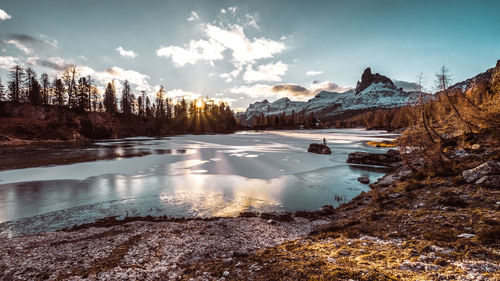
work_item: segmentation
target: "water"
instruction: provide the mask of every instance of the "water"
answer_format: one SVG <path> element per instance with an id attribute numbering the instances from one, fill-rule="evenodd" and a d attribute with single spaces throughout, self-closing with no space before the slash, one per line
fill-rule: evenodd
<path id="1" fill-rule="evenodd" d="M 74 147 L 65 152 L 87 150 L 102 153 L 111 148 L 117 156 L 112 159 L 72 164 L 10 170 L 0 172 L 0 235 L 6 236 L 60 229 L 110 216 L 164 215 L 185 217 L 234 216 L 243 211 L 282 211 L 315 210 L 325 205 L 336 205 L 348 201 L 369 188 L 355 180 L 361 176 L 367 176 L 373 181 L 382 176 L 382 171 L 375 169 L 366 169 L 346 164 L 347 155 L 352 151 L 384 152 L 383 148 L 372 148 L 364 145 L 364 141 L 390 139 L 394 136 L 380 131 L 368 131 L 356 129 L 329 129 L 321 130 L 272 131 L 268 132 L 243 132 L 227 135 L 187 135 L 162 139 L 132 138 L 107 142 L 98 142 L 80 148 Z M 332 149 L 332 155 L 318 155 L 306 152 L 310 142 L 321 142 L 324 136 Z M 35 152 L 33 157 L 52 157 L 62 150 L 55 148 Z M 142 152 L 131 158 L 122 157 L 124 149 Z M 30 151 L 22 155 L 30 158 Z"/>

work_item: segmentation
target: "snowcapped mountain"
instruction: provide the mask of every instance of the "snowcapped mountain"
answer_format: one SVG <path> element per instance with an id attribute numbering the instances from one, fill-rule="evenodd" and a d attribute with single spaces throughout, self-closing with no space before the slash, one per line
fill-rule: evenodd
<path id="1" fill-rule="evenodd" d="M 394 108 L 417 102 L 419 97 L 419 93 L 412 91 L 407 92 L 402 89 L 397 87 L 390 79 L 377 73 L 373 75 L 368 67 L 364 72 L 361 79 L 356 88 L 343 92 L 333 92 L 323 91 L 317 94 L 306 102 L 296 101 L 292 101 L 285 97 L 272 102 L 265 100 L 261 102 L 257 102 L 250 105 L 245 112 L 239 115 L 242 124 L 252 124 L 252 120 L 262 113 L 265 116 L 284 113 L 289 116 L 292 112 L 308 114 L 312 112 L 322 121 L 332 120 L 342 116 L 367 110 Z"/>

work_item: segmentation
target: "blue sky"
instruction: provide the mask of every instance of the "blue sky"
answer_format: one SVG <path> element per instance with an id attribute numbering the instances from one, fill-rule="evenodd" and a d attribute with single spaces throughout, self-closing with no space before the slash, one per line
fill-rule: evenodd
<path id="1" fill-rule="evenodd" d="M 136 92 L 143 89 L 152 94 L 161 83 L 174 96 L 182 95 L 195 96 L 200 95 L 227 99 L 237 109 L 245 108 L 249 103 L 266 98 L 272 100 L 285 96 L 305 100 L 321 90 L 341 90 L 354 86 L 366 67 L 397 80 L 414 81 L 417 74 L 423 71 L 428 89 L 433 85 L 433 74 L 445 63 L 450 70 L 455 82 L 466 79 L 493 66 L 500 57 L 500 1 L 399 1 L 391 0 L 309 1 L 118 1 L 67 0 L 37 1 L 0 1 L 0 74 L 3 82 L 7 79 L 7 69 L 15 63 L 33 67 L 39 74 L 46 72 L 53 76 L 58 75 L 66 65 L 73 63 L 80 67 L 81 74 L 91 74 L 99 85 L 111 79 L 130 80 Z M 272 87 L 283 84 L 300 86 L 301 91 L 292 91 L 293 87 Z"/>

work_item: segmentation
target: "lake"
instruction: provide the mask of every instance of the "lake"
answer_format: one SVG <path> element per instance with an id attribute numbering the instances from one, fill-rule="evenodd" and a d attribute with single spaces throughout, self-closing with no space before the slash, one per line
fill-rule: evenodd
<path id="1" fill-rule="evenodd" d="M 235 216 L 244 211 L 269 211 L 276 212 L 318 209 L 325 205 L 337 206 L 348 201 L 370 188 L 356 181 L 359 176 L 367 176 L 373 181 L 383 175 L 383 170 L 346 164 L 347 155 L 352 151 L 383 152 L 387 149 L 365 146 L 367 140 L 389 140 L 396 137 L 383 131 L 368 131 L 361 129 L 324 129 L 326 130 L 246 131 L 225 135 L 187 135 L 164 138 L 132 138 L 95 142 L 90 145 L 62 149 L 55 147 L 33 150 L 24 150 L 18 157 L 42 159 L 81 151 L 99 154 L 111 152 L 117 156 L 110 159 L 70 164 L 6 170 L 0 172 L 0 236 L 9 236 L 55 230 L 112 216 L 153 216 L 190 217 Z M 326 138 L 332 150 L 332 155 L 319 155 L 306 152 L 310 142 L 320 142 Z M 125 157 L 129 151 L 136 157 Z"/>

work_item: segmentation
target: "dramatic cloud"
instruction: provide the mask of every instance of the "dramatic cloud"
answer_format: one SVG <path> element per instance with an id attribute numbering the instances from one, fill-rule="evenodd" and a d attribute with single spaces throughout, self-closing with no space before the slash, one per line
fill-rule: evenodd
<path id="1" fill-rule="evenodd" d="M 7 70 L 9 70 L 14 66 L 18 64 L 19 64 L 19 59 L 15 57 L 9 56 L 0 56 L 0 68 Z"/>
<path id="2" fill-rule="evenodd" d="M 281 81 L 281 76 L 285 74 L 288 69 L 287 65 L 280 61 L 276 63 L 271 63 L 264 65 L 258 66 L 257 70 L 254 70 L 251 65 L 247 65 L 246 71 L 243 76 L 244 81 L 248 83 L 259 81 Z"/>
<path id="3" fill-rule="evenodd" d="M 232 25 L 227 28 L 223 28 L 210 24 L 204 26 L 204 33 L 207 39 L 191 40 L 189 44 L 182 46 L 172 46 L 162 47 L 156 51 L 156 55 L 171 58 L 176 66 L 183 66 L 187 64 L 194 64 L 198 61 L 208 61 L 212 63 L 216 60 L 224 59 L 223 52 L 229 49 L 232 53 L 233 64 L 239 69 L 243 64 L 252 63 L 258 59 L 271 58 L 277 53 L 279 53 L 285 49 L 284 43 L 264 38 L 258 38 L 250 39 L 246 37 L 243 27 L 239 25 Z"/>
<path id="4" fill-rule="evenodd" d="M 10 19 L 11 17 L 11 15 L 10 15 L 4 11 L 5 10 L 0 9 L 0 21 L 4 21 Z"/>
<path id="5" fill-rule="evenodd" d="M 124 48 L 120 46 L 114 50 L 118 51 L 121 56 L 129 57 L 134 58 L 137 56 L 137 52 L 136 54 L 135 52 L 131 50 L 127 50 L 123 49 Z"/>
<path id="6" fill-rule="evenodd" d="M 198 60 L 209 61 L 212 65 L 214 61 L 223 59 L 223 52 L 225 48 L 221 45 L 213 40 L 200 40 L 196 41 L 192 40 L 189 44 L 182 47 L 174 46 L 162 47 L 156 51 L 157 56 L 170 57 L 176 66 L 181 67 L 187 64 L 195 64 Z"/>
<path id="7" fill-rule="evenodd" d="M 323 71 L 316 71 L 310 70 L 312 71 L 307 71 L 306 74 L 308 76 L 314 76 L 319 75 L 323 73 Z"/>
<path id="8" fill-rule="evenodd" d="M 309 90 L 299 85 L 287 84 L 283 84 L 285 85 L 275 85 L 271 88 L 273 92 L 278 93 L 282 93 L 284 92 L 294 97 L 298 97 L 300 98 L 305 97 L 309 97 L 311 94 Z"/>
<path id="9" fill-rule="evenodd" d="M 59 57 L 50 57 L 46 59 L 41 59 L 37 57 L 31 57 L 27 59 L 27 63 L 33 66 L 41 66 L 49 68 L 55 70 L 62 71 L 74 64 L 69 62 L 68 62 L 63 59 Z"/>
<path id="10" fill-rule="evenodd" d="M 197 12 L 193 11 L 191 11 L 190 16 L 185 20 L 190 21 L 194 21 L 199 19 L 199 16 Z"/>
<path id="11" fill-rule="evenodd" d="M 250 39 L 246 37 L 243 27 L 237 24 L 231 25 L 227 30 L 210 24 L 206 24 L 205 33 L 207 37 L 221 44 L 226 48 L 231 50 L 233 59 L 237 62 L 244 63 L 253 62 L 256 60 L 266 58 L 272 58 L 274 54 L 282 52 L 285 48 L 285 44 L 282 42 L 272 40 L 264 38 L 258 38 Z"/>

